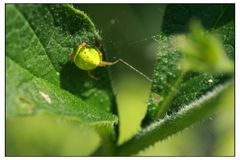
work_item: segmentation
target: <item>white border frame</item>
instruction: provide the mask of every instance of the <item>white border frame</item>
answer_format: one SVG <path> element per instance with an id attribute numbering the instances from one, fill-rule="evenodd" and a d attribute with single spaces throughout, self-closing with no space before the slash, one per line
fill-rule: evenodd
<path id="1" fill-rule="evenodd" d="M 240 134 L 240 124 L 239 126 L 240 118 L 239 110 L 240 104 L 240 99 L 239 95 L 240 87 L 240 47 L 239 43 L 240 27 L 239 18 L 240 20 L 240 3 L 235 0 L 217 0 L 219 1 L 211 0 L 204 0 L 198 1 L 184 0 L 163 0 L 159 1 L 155 0 L 123 0 L 119 1 L 114 1 L 114 3 L 235 3 L 235 22 L 236 26 L 235 31 L 235 62 L 235 83 L 236 81 L 235 88 L 235 157 L 175 157 L 124 157 L 126 159 L 130 159 L 134 160 L 139 159 L 155 159 L 180 160 L 205 159 L 203 160 L 210 159 L 217 160 L 222 159 L 226 160 L 227 159 L 240 159 L 240 138 L 236 136 Z M 0 157 L 0 160 L 9 159 L 16 160 L 14 159 L 27 160 L 33 159 L 42 160 L 50 159 L 57 160 L 80 159 L 102 160 L 111 159 L 117 159 L 121 160 L 124 158 L 122 157 L 5 157 L 5 3 L 49 3 L 49 0 L 34 1 L 30 0 L 21 1 L 19 0 L 2 0 L 0 3 L 0 15 L 1 19 L 0 32 L 0 46 L 1 50 L 0 59 L 0 90 L 1 88 L 0 97 L 0 101 L 1 105 L 0 110 Z M 103 1 L 89 0 L 73 1 L 75 0 L 51 0 L 51 3 L 113 3 L 113 1 L 107 0 Z"/>

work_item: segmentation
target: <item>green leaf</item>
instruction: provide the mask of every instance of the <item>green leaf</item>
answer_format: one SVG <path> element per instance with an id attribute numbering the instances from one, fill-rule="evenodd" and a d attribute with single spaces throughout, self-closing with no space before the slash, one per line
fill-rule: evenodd
<path id="1" fill-rule="evenodd" d="M 227 81 L 231 78 L 231 75 L 218 73 L 219 74 L 213 73 L 205 73 L 207 72 L 199 74 L 197 73 L 190 73 L 186 75 L 183 81 L 184 81 L 178 92 L 175 97 L 173 103 L 171 107 L 175 110 L 181 106 L 183 106 L 183 104 L 187 104 L 202 95 L 208 91 L 214 89 L 214 87 L 218 85 L 218 84 L 222 84 Z M 233 43 L 234 41 L 234 30 L 233 28 L 234 24 L 235 23 L 231 22 L 227 24 L 216 30 L 216 32 L 220 37 L 224 37 L 226 38 L 221 38 L 222 41 L 224 46 L 225 51 L 229 59 L 230 58 L 233 62 L 234 60 L 234 47 L 235 47 Z M 229 37 L 231 40 L 231 42 L 229 42 Z"/>
<path id="2" fill-rule="evenodd" d="M 224 47 L 218 37 L 212 33 L 205 31 L 200 22 L 195 20 L 196 21 L 191 21 L 190 28 L 191 33 L 187 35 L 181 35 L 176 38 L 175 41 L 176 44 L 183 56 L 181 63 L 181 70 L 186 71 L 184 72 L 191 71 L 201 72 L 224 73 L 232 73 L 234 69 L 233 63 L 229 59 L 226 54 Z"/>
<path id="3" fill-rule="evenodd" d="M 221 86 L 232 78 L 232 75 L 220 73 L 196 72 L 192 72 L 184 73 L 181 69 L 180 63 L 182 59 L 182 55 L 176 47 L 173 40 L 174 40 L 176 35 L 167 35 L 170 33 L 178 33 L 179 31 L 160 34 L 158 41 L 158 48 L 157 61 L 155 65 L 155 68 L 151 94 L 148 109 L 148 113 L 144 121 L 143 126 L 148 128 L 147 125 L 154 121 L 160 118 L 164 120 L 171 119 L 173 124 L 178 123 L 176 119 L 181 111 L 185 107 L 194 103 L 204 97 L 209 96 L 208 92 L 215 92 L 217 86 Z M 197 111 L 194 116 L 200 118 L 197 120 L 190 118 L 186 120 L 189 125 L 181 126 L 181 122 L 176 126 L 176 130 L 172 133 L 170 128 L 166 127 L 166 130 L 163 131 L 161 127 L 153 132 L 155 133 L 148 133 L 148 129 L 144 129 L 145 133 L 137 135 L 119 148 L 120 154 L 134 154 L 157 141 L 165 138 L 170 135 L 182 130 L 183 129 L 205 117 L 210 116 L 202 114 L 200 110 L 198 115 Z M 226 51 L 228 58 L 233 59 L 234 52 L 230 49 L 234 47 L 233 38 L 234 32 L 233 27 L 234 23 L 230 21 L 225 23 L 219 28 L 212 31 L 217 33 L 223 42 L 225 51 Z M 218 105 L 216 101 L 216 109 L 211 114 L 217 111 Z M 142 135 L 149 135 L 144 138 L 138 138 Z M 202 103 L 207 103 L 211 100 L 210 96 L 208 101 Z M 133 148 L 133 144 L 140 147 Z M 166 133 L 168 129 L 171 133 Z M 212 17 L 214 21 L 214 16 L 209 18 L 211 20 Z M 205 108 L 204 105 L 199 108 Z M 176 29 L 180 29 L 179 25 Z M 177 128 L 178 125 L 181 128 Z M 157 137 L 158 131 L 159 135 Z"/>
<path id="4" fill-rule="evenodd" d="M 9 118 L 23 116 L 31 116 L 34 120 L 35 115 L 39 110 L 46 109 L 53 112 L 58 114 L 60 119 L 63 115 L 65 119 L 77 122 L 79 124 L 83 124 L 93 126 L 96 130 L 100 134 L 102 139 L 101 143 L 105 143 L 107 140 L 108 144 L 106 145 L 110 145 L 114 139 L 114 132 L 113 127 L 114 123 L 117 123 L 117 117 L 111 114 L 93 107 L 84 102 L 75 96 L 72 95 L 68 92 L 63 90 L 44 80 L 36 77 L 24 69 L 13 61 L 7 57 L 7 93 L 6 91 L 7 99 L 6 103 L 7 107 L 7 117 Z M 96 149 L 96 145 L 92 145 L 86 146 L 85 144 L 86 150 L 94 151 Z M 21 154 L 20 151 L 9 149 L 9 153 L 14 154 Z M 7 133 L 7 138 L 12 136 L 16 139 L 21 139 L 21 135 L 8 135 Z M 52 135 L 44 128 L 42 128 L 42 132 L 51 137 Z M 29 152 L 21 150 L 22 154 L 39 154 L 34 152 Z M 73 155 L 87 155 L 84 153 L 78 153 L 74 151 Z M 24 142 L 15 141 L 17 142 L 13 143 L 17 146 Z M 6 125 L 11 128 L 15 121 Z M 31 129 L 31 124 L 26 125 L 26 129 Z M 81 140 L 83 138 L 80 134 L 76 141 Z M 63 155 L 55 151 L 48 154 L 55 154 Z M 34 143 L 30 143 L 28 147 L 32 147 Z M 103 137 L 103 133 L 108 135 L 108 137 Z M 95 137 L 88 136 L 87 138 L 91 139 Z M 29 137 L 30 141 L 35 137 Z M 60 141 L 59 144 L 53 144 L 56 145 L 60 145 Z M 97 142 L 98 146 L 101 144 Z M 39 152 L 43 151 L 41 148 Z M 66 125 L 66 131 L 68 128 Z M 50 127 L 50 131 L 53 129 Z M 25 120 L 23 124 L 24 127 Z M 62 152 L 65 153 L 65 150 Z"/>
<path id="5" fill-rule="evenodd" d="M 82 12 L 73 8 L 69 5 L 62 4 L 56 5 L 40 5 L 18 4 L 14 5 L 8 4 L 6 7 L 6 57 L 7 72 L 6 100 L 7 118 L 22 116 L 35 116 L 39 109 L 46 109 L 68 119 L 73 120 L 81 124 L 90 125 L 94 127 L 97 131 L 102 130 L 109 134 L 108 141 L 112 142 L 114 139 L 114 129 L 113 125 L 117 122 L 117 117 L 109 112 L 115 107 L 115 100 L 111 88 L 107 70 L 106 68 L 97 69 L 94 73 L 103 79 L 99 82 L 91 79 L 82 71 L 69 61 L 67 53 L 69 48 L 73 51 L 80 43 L 85 42 L 92 45 L 96 45 L 100 43 L 100 38 L 91 20 Z M 93 145 L 88 148 L 89 152 L 95 150 L 97 146 Z M 103 136 L 102 142 L 105 140 Z"/>
<path id="6" fill-rule="evenodd" d="M 7 84 L 7 109 L 7 117 L 30 115 L 35 114 L 36 110 L 44 108 L 63 115 L 70 116 L 69 118 L 72 118 L 81 122 L 90 124 L 93 123 L 108 123 L 112 124 L 116 122 L 117 118 L 113 115 L 104 111 L 100 110 L 89 105 L 75 96 L 64 90 L 40 78 L 38 78 L 33 75 L 9 58 L 7 56 L 6 60 L 7 68 L 7 78 L 6 76 Z"/>
<path id="7" fill-rule="evenodd" d="M 177 111 L 181 108 L 197 99 L 204 94 L 209 91 L 213 89 L 216 85 L 221 84 L 225 82 L 230 78 L 229 74 L 218 73 L 198 72 L 188 72 L 186 75 L 181 69 L 180 63 L 181 65 L 182 56 L 175 46 L 174 40 L 176 36 L 174 35 L 167 36 L 163 34 L 159 37 L 159 43 L 158 50 L 157 61 L 155 65 L 154 77 L 152 87 L 152 92 L 149 103 L 148 113 L 145 119 L 145 125 L 149 123 L 158 117 L 163 118 L 166 114 L 166 113 L 170 114 Z M 214 32 L 219 35 L 223 43 L 224 48 L 228 58 L 233 60 L 234 56 L 234 46 L 232 37 L 234 33 L 233 22 L 230 22 L 225 25 L 213 31 Z"/>
<path id="8" fill-rule="evenodd" d="M 132 155 L 147 147 L 176 133 L 188 127 L 194 123 L 199 121 L 213 114 L 217 111 L 222 107 L 226 106 L 227 107 L 233 106 L 234 98 L 233 100 L 234 86 L 233 82 L 229 83 L 222 85 L 220 85 L 210 92 L 196 101 L 184 107 L 178 112 L 174 115 L 165 117 L 165 118 L 153 123 L 144 129 L 137 135 L 127 142 L 118 148 L 117 153 L 119 155 Z"/>
<path id="9" fill-rule="evenodd" d="M 34 116 L 17 117 L 13 117 L 7 118 L 6 123 L 6 155 L 9 156 L 87 156 L 96 150 L 100 143 L 100 138 L 96 131 L 88 126 L 76 124 L 71 121 L 62 119 L 57 115 L 52 113 L 53 112 L 41 111 Z"/>
<path id="10" fill-rule="evenodd" d="M 18 4 L 7 6 L 7 46 L 7 55 L 27 69 L 36 76 L 47 80 L 57 86 L 59 86 L 84 100 L 99 109 L 103 109 L 110 112 L 115 106 L 115 100 L 113 96 L 107 69 L 105 68 L 101 68 L 94 70 L 94 75 L 103 79 L 100 81 L 91 80 L 86 73 L 75 66 L 75 64 L 71 63 L 68 56 L 69 51 L 70 49 L 73 53 L 80 44 L 84 42 L 90 45 L 99 47 L 101 40 L 91 20 L 82 12 L 66 4 L 44 5 L 35 5 Z"/>
<path id="11" fill-rule="evenodd" d="M 119 136 L 118 143 L 119 145 L 126 141 L 132 137 L 139 131 L 141 130 L 141 123 L 146 113 L 147 109 L 147 102 L 150 91 L 151 85 L 151 83 L 147 81 L 140 76 L 135 73 L 131 73 L 131 75 L 124 75 L 127 76 L 118 81 L 118 92 L 116 97 L 118 106 L 118 113 L 120 122 L 119 131 Z"/>

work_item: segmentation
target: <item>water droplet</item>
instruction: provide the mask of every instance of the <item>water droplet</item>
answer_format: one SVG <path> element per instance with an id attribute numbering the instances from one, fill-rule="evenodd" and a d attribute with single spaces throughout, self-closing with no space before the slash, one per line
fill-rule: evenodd
<path id="1" fill-rule="evenodd" d="M 212 83 L 213 81 L 214 80 L 210 79 L 209 78 L 208 83 Z"/>
<path id="2" fill-rule="evenodd" d="M 116 21 L 113 19 L 111 19 L 110 23 L 113 24 L 115 24 Z"/>

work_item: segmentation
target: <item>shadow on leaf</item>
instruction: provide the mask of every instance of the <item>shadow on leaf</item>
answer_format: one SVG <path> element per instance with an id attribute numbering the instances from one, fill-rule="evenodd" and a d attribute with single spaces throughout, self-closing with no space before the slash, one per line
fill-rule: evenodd
<path id="1" fill-rule="evenodd" d="M 113 93 L 112 92 L 110 82 L 108 75 L 107 68 L 97 68 L 91 72 L 97 77 L 99 77 L 102 79 L 97 81 L 92 79 L 88 76 L 87 72 L 76 67 L 74 63 L 68 62 L 63 67 L 63 68 L 60 73 L 61 87 L 62 88 L 81 98 L 82 99 L 93 107 L 105 110 L 114 112 L 113 110 L 115 102 Z"/>

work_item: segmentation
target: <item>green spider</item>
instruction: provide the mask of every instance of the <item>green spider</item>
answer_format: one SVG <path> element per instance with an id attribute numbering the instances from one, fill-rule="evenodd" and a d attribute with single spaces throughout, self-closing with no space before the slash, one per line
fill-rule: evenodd
<path id="1" fill-rule="evenodd" d="M 72 62 L 74 62 L 77 67 L 83 70 L 86 70 L 88 74 L 89 77 L 95 80 L 99 80 L 101 78 L 98 78 L 91 74 L 91 70 L 96 69 L 94 68 L 101 67 L 110 66 L 115 64 L 120 61 L 119 60 L 119 59 L 113 62 L 111 62 L 103 61 L 103 55 L 99 49 L 95 47 L 91 47 L 86 44 L 87 43 L 84 43 L 80 44 L 75 53 L 75 54 L 70 53 L 69 55 Z"/>

